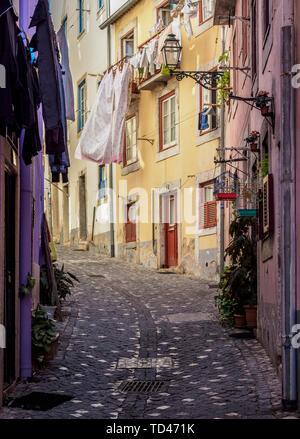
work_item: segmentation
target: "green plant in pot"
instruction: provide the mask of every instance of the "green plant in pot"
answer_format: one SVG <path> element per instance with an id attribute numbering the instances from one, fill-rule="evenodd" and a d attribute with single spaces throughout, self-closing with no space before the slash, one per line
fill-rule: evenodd
<path id="1" fill-rule="evenodd" d="M 230 232 L 231 240 L 225 252 L 225 256 L 229 257 L 231 262 L 231 266 L 225 268 L 219 287 L 224 295 L 229 291 L 236 304 L 232 314 L 243 315 L 245 311 L 245 306 L 255 306 L 257 299 L 257 274 L 256 243 L 252 236 L 252 231 L 255 230 L 256 218 L 250 217 L 239 217 L 235 215 L 235 217 L 230 226 Z"/>
<path id="2" fill-rule="evenodd" d="M 46 355 L 50 352 L 52 343 L 57 340 L 56 327 L 54 321 L 48 317 L 47 312 L 39 305 L 36 309 L 32 311 L 32 350 L 34 358 L 35 358 L 40 366 L 45 360 Z"/>
<path id="3" fill-rule="evenodd" d="M 71 295 L 71 288 L 75 286 L 74 285 L 73 279 L 77 282 L 79 282 L 78 278 L 73 274 L 69 272 L 65 272 L 64 270 L 64 266 L 63 264 L 61 269 L 58 268 L 57 264 L 53 264 L 54 272 L 56 280 L 58 294 L 60 301 L 65 300 L 68 295 Z"/>

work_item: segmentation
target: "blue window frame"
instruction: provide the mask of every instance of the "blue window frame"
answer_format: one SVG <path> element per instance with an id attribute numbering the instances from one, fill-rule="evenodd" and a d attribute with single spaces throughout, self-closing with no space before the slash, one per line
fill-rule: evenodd
<path id="1" fill-rule="evenodd" d="M 105 198 L 106 181 L 105 180 L 105 165 L 100 165 L 99 168 L 99 175 L 98 194 L 98 199 L 100 200 L 104 198 Z"/>
<path id="2" fill-rule="evenodd" d="M 67 16 L 63 19 L 62 23 L 62 27 L 63 26 L 66 37 L 67 37 L 67 22 L 68 18 Z"/>
<path id="3" fill-rule="evenodd" d="M 79 13 L 78 17 L 79 21 L 78 26 L 78 33 L 81 34 L 83 32 L 84 28 L 84 19 L 83 12 L 84 4 L 84 0 L 78 0 L 78 5 Z"/>
<path id="4" fill-rule="evenodd" d="M 84 80 L 79 84 L 78 89 L 78 132 L 79 132 L 83 129 L 86 119 L 86 113 L 87 115 L 86 106 L 86 97 L 87 99 L 86 92 L 86 80 Z"/>

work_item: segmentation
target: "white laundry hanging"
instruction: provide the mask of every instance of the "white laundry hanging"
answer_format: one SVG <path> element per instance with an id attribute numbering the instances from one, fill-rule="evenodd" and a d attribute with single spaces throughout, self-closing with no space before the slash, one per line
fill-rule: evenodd
<path id="1" fill-rule="evenodd" d="M 101 164 L 121 163 L 123 158 L 123 146 L 125 119 L 128 105 L 130 74 L 131 67 L 125 63 L 121 73 L 118 68 L 114 77 L 112 71 L 106 73 L 100 84 L 96 99 L 90 114 L 83 129 L 80 140 L 75 152 L 75 158 L 83 160 L 87 160 Z"/>
<path id="2" fill-rule="evenodd" d="M 80 140 L 75 152 L 75 158 L 85 160 L 93 161 L 99 163 L 104 163 L 104 158 L 107 154 L 107 150 L 112 149 L 112 116 L 113 112 L 114 84 L 114 79 L 112 71 L 106 73 L 100 84 L 96 99 L 90 114 L 85 124 L 81 135 Z"/>
<path id="3" fill-rule="evenodd" d="M 197 17 L 198 9 L 198 2 L 195 3 L 197 4 L 194 4 L 188 1 L 186 5 L 183 7 L 182 12 L 184 15 L 184 24 L 188 39 L 189 40 L 190 40 L 193 33 L 191 22 L 191 18 L 193 18 Z"/>

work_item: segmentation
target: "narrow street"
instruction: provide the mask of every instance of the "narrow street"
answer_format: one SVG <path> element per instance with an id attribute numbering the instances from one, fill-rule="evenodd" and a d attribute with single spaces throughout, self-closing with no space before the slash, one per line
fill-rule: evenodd
<path id="1" fill-rule="evenodd" d="M 198 279 L 174 274 L 164 274 L 139 266 L 86 253 L 60 248 L 58 252 L 60 265 L 63 261 L 67 268 L 80 278 L 80 284 L 74 288 L 72 298 L 64 308 L 68 321 L 61 339 L 60 349 L 57 356 L 34 382 L 20 383 L 11 396 L 15 397 L 35 391 L 62 393 L 72 396 L 72 400 L 46 412 L 28 411 L 4 407 L 0 418 L 59 418 L 106 419 L 221 418 L 272 418 L 272 408 L 280 403 L 280 386 L 264 351 L 256 340 L 237 340 L 229 337 L 229 332 L 222 328 L 215 317 L 214 300 L 216 290 Z M 118 389 L 122 382 L 131 380 L 154 380 L 163 381 L 167 384 L 157 393 L 123 393 Z"/>

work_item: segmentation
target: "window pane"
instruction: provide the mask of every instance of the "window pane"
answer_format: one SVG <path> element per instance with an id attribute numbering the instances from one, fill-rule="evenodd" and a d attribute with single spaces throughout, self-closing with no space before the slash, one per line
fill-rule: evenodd
<path id="1" fill-rule="evenodd" d="M 207 20 L 209 18 L 213 15 L 213 1 L 211 0 L 202 0 L 202 7 L 203 21 Z"/>
<path id="2" fill-rule="evenodd" d="M 214 187 L 208 186 L 204 188 L 205 194 L 205 202 L 209 202 L 214 200 L 213 193 L 213 188 Z"/>

